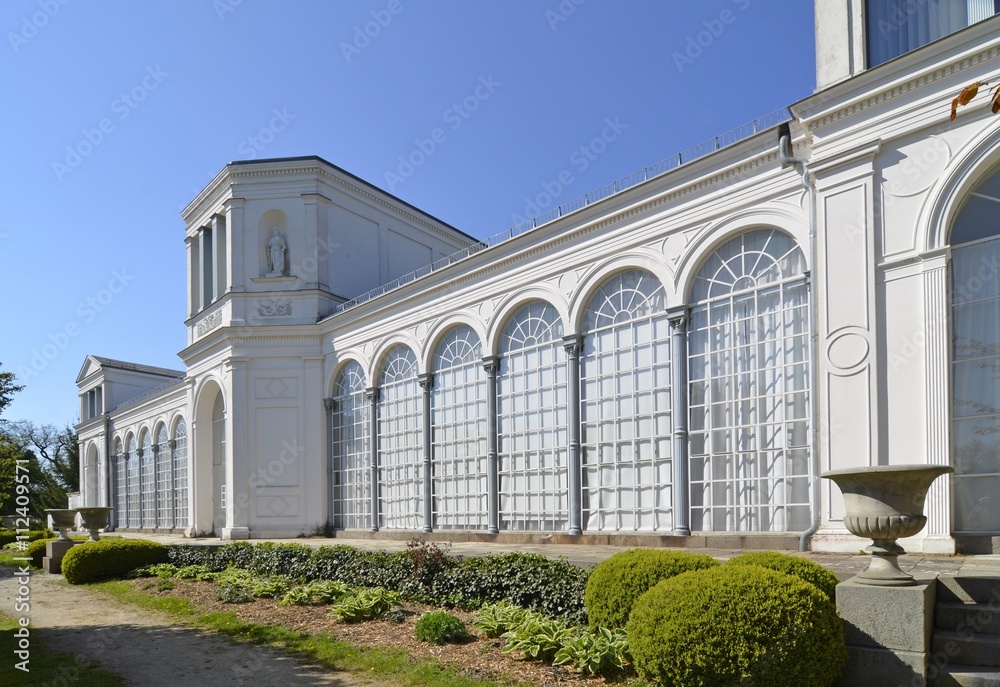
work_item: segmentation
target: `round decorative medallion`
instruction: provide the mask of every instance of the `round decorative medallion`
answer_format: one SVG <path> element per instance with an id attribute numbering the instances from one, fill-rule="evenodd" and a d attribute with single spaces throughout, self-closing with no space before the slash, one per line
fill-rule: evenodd
<path id="1" fill-rule="evenodd" d="M 846 332 L 833 339 L 828 346 L 827 356 L 831 364 L 838 369 L 845 370 L 853 368 L 864 362 L 868 355 L 870 350 L 869 344 L 865 337 L 858 333 L 852 332 Z"/>

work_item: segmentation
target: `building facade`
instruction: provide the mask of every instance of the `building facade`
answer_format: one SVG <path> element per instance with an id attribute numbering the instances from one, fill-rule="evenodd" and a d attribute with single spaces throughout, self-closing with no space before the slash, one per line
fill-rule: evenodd
<path id="1" fill-rule="evenodd" d="M 82 501 L 114 506 L 117 528 L 239 538 L 348 533 L 624 542 L 639 536 L 674 545 L 807 546 L 817 550 L 857 550 L 857 540 L 844 529 L 841 494 L 818 473 L 836 468 L 905 463 L 951 464 L 957 472 L 931 488 L 926 529 L 904 546 L 927 552 L 990 550 L 1000 531 L 1000 278 L 1000 225 L 989 212 L 1000 199 L 1000 125 L 983 98 L 948 121 L 950 102 L 965 84 L 1000 79 L 1000 24 L 993 1 L 957 0 L 915 5 L 893 0 L 817 2 L 817 92 L 784 110 L 623 179 L 488 241 L 478 241 L 315 156 L 231 163 L 184 210 L 188 264 L 188 345 L 180 354 L 186 370 L 173 372 L 89 356 L 80 374 Z"/>

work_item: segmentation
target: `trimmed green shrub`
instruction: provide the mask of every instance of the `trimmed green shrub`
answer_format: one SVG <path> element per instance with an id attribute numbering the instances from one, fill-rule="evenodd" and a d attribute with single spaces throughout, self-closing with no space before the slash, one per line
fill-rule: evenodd
<path id="1" fill-rule="evenodd" d="M 835 602 L 836 587 L 839 581 L 835 574 L 826 568 L 808 559 L 771 551 L 745 553 L 729 560 L 726 565 L 755 565 L 792 575 L 814 585 L 828 597 L 831 601 Z"/>
<path id="2" fill-rule="evenodd" d="M 109 578 L 122 578 L 136 568 L 153 564 L 167 562 L 168 547 L 153 541 L 138 539 L 105 539 L 97 542 L 91 542 L 71 548 L 62 560 L 62 572 L 70 584 L 81 584 Z"/>
<path id="3" fill-rule="evenodd" d="M 9 530 L 4 529 L 0 529 L 0 549 L 9 544 L 16 540 L 16 532 Z"/>
<path id="4" fill-rule="evenodd" d="M 760 567 L 735 565 L 692 571 L 661 582 L 637 600 L 627 626 L 627 640 L 636 669 L 643 678 L 662 685 L 700 687 L 735 685 L 778 687 L 827 687 L 835 683 L 847 658 L 841 621 L 832 602 L 815 586 L 790 575 Z"/>
<path id="5" fill-rule="evenodd" d="M 444 611 L 424 613 L 417 621 L 415 627 L 415 636 L 417 640 L 426 642 L 436 645 L 441 645 L 447 643 L 463 643 L 472 639 L 463 621 L 457 617 Z"/>
<path id="6" fill-rule="evenodd" d="M 587 584 L 584 598 L 591 628 L 601 627 L 616 629 L 625 627 L 635 601 L 643 594 L 661 581 L 691 570 L 698 570 L 718 566 L 718 561 L 706 554 L 658 549 L 641 549 L 637 548 L 618 553 L 597 565 L 591 573 Z"/>

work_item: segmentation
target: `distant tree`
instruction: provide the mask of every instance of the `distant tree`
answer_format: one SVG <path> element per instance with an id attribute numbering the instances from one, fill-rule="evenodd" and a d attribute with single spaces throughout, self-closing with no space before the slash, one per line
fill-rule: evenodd
<path id="1" fill-rule="evenodd" d="M 14 478 L 17 460 L 25 461 L 29 482 L 29 507 L 32 517 L 42 519 L 46 508 L 66 508 L 68 504 L 68 493 L 78 489 L 79 479 L 79 458 L 77 435 L 71 426 L 59 431 L 54 425 L 39 425 L 27 421 L 5 422 L 0 426 L 0 513 L 13 513 Z"/>
<path id="2" fill-rule="evenodd" d="M 12 401 L 13 394 L 24 389 L 23 385 L 19 385 L 15 384 L 16 377 L 13 372 L 4 372 L 0 371 L 0 415 Z M 0 363 L 1 368 L 3 363 Z"/>

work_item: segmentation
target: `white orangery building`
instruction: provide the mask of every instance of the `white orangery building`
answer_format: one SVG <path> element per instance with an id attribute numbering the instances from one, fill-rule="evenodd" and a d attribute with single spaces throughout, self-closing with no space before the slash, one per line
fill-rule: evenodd
<path id="1" fill-rule="evenodd" d="M 950 100 L 969 82 L 1000 82 L 1000 23 L 993 1 L 817 0 L 817 92 L 792 106 L 629 176 L 485 242 L 477 240 L 316 156 L 230 163 L 185 209 L 189 340 L 178 371 L 88 356 L 79 375 L 82 502 L 113 507 L 117 529 L 242 538 L 328 535 L 606 542 L 697 546 L 790 547 L 856 551 L 860 541 L 845 532 L 840 492 L 817 474 L 828 469 L 900 463 L 953 464 L 955 476 L 937 480 L 929 496 L 927 527 L 905 547 L 930 552 L 991 550 L 1000 529 L 1000 128 L 984 93 L 949 122 Z"/>

